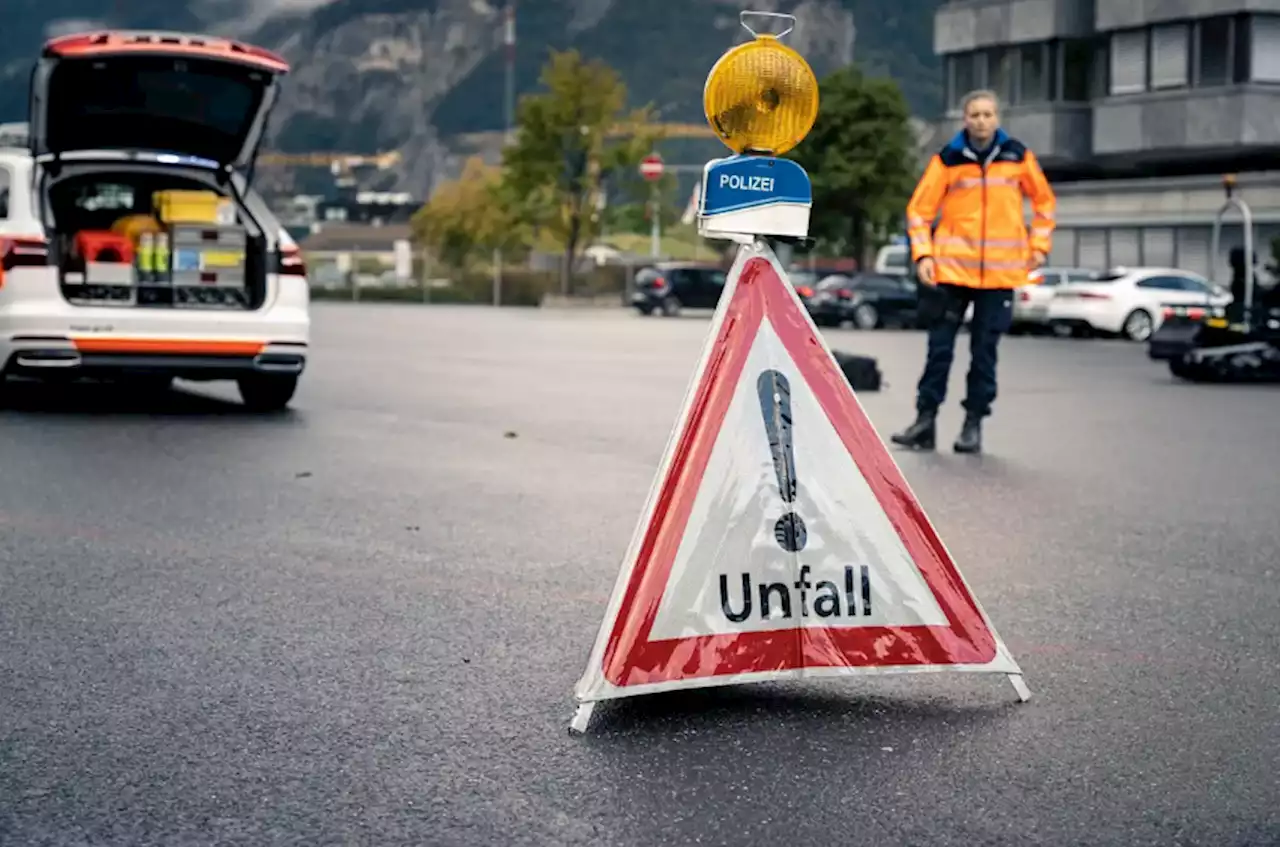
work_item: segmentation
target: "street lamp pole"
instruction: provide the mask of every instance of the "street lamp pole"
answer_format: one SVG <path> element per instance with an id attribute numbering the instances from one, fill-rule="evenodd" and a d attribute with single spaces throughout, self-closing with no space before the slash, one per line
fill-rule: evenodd
<path id="1" fill-rule="evenodd" d="M 515 14 L 516 0 L 508 0 L 505 8 L 504 39 L 505 61 L 505 95 L 504 106 L 506 137 L 507 144 L 513 141 L 514 127 L 515 95 L 515 66 L 516 44 Z"/>
<path id="2" fill-rule="evenodd" d="M 504 30 L 505 74 L 504 109 L 505 143 L 509 145 L 514 142 L 515 58 L 516 43 L 515 26 L 515 0 L 507 0 L 504 12 Z M 501 305 L 502 272 L 502 252 L 500 248 L 494 247 L 493 254 L 492 304 L 495 308 Z"/>

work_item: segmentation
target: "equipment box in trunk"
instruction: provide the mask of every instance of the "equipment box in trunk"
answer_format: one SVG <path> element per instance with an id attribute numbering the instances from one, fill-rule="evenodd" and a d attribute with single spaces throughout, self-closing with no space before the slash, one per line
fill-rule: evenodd
<path id="1" fill-rule="evenodd" d="M 246 269 L 248 242 L 245 230 L 238 226 L 194 224 L 173 224 L 141 248 L 144 263 L 140 272 L 140 300 L 144 302 L 167 302 L 177 307 L 216 308 L 247 308 L 250 302 Z M 149 249 L 154 250 L 148 263 L 146 254 Z"/>
<path id="2" fill-rule="evenodd" d="M 272 241 L 244 204 L 225 194 L 219 204 L 233 203 L 235 222 L 162 221 L 153 207 L 154 198 L 170 189 L 189 190 L 212 188 L 190 174 L 157 165 L 70 163 L 56 175 L 47 174 L 46 200 L 52 216 L 51 256 L 60 270 L 63 296 L 77 304 L 104 304 L 157 308 L 188 308 L 254 310 L 262 308 L 267 299 Z M 84 275 L 85 259 L 100 262 L 115 261 L 134 270 L 133 285 L 125 286 L 122 280 L 103 280 L 110 290 L 95 287 Z"/>

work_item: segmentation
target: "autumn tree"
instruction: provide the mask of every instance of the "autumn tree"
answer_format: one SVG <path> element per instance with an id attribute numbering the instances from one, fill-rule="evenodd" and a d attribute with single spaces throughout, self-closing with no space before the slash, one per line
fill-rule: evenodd
<path id="1" fill-rule="evenodd" d="M 458 270 L 467 270 L 478 260 L 487 258 L 496 248 L 508 253 L 527 245 L 530 234 L 509 201 L 500 168 L 486 164 L 479 156 L 467 159 L 458 179 L 441 184 L 428 201 L 413 217 L 411 225 L 416 240 L 427 247 L 443 264 Z"/>
<path id="2" fill-rule="evenodd" d="M 647 108 L 627 112 L 627 88 L 616 71 L 600 60 L 585 60 L 577 51 L 553 52 L 540 77 L 543 91 L 523 97 L 517 110 L 517 138 L 504 152 L 505 188 L 522 217 L 556 239 L 562 247 L 561 292 L 569 295 L 574 270 L 582 251 L 599 231 L 600 219 L 594 213 L 603 182 L 617 172 L 636 168 L 641 158 L 651 150 L 658 133 Z"/>
<path id="3" fill-rule="evenodd" d="M 812 131 L 790 155 L 809 172 L 814 193 L 810 234 L 830 246 L 854 257 L 862 264 L 867 258 L 869 242 L 887 235 L 902 219 L 906 203 L 914 187 L 916 148 L 908 104 L 899 86 L 891 79 L 865 76 L 857 66 L 845 66 L 821 81 L 821 108 Z"/>

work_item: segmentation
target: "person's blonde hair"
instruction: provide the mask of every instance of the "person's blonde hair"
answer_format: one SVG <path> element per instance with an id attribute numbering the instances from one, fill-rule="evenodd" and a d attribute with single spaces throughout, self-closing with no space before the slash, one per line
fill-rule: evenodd
<path id="1" fill-rule="evenodd" d="M 972 103 L 984 99 L 990 100 L 993 104 L 997 113 L 1000 111 L 1000 102 L 999 98 L 995 92 L 987 89 L 973 90 L 964 96 L 961 102 L 960 107 L 961 114 L 967 114 L 967 110 Z"/>

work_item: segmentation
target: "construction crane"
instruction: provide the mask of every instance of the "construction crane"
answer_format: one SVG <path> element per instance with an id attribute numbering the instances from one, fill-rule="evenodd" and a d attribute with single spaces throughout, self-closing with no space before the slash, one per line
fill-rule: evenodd
<path id="1" fill-rule="evenodd" d="M 664 139 L 677 139 L 700 138 L 714 139 L 718 137 L 709 125 L 704 124 L 660 123 L 655 125 L 660 137 Z M 635 131 L 635 127 L 619 126 L 611 130 L 609 135 L 613 137 L 620 137 L 630 135 Z"/>
<path id="2" fill-rule="evenodd" d="M 352 170 L 359 167 L 374 167 L 380 170 L 386 170 L 400 163 L 402 156 L 399 150 L 375 154 L 358 154 L 327 152 L 286 153 L 270 151 L 262 153 L 258 159 L 259 165 L 297 167 L 326 167 L 335 173 Z"/>

